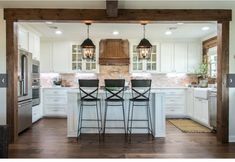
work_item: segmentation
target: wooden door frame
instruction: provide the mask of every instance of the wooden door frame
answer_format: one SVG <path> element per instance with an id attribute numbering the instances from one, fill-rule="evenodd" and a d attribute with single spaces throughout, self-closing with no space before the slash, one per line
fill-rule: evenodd
<path id="1" fill-rule="evenodd" d="M 213 10 L 209 9 L 191 9 L 187 10 L 179 9 L 174 10 L 170 9 L 119 9 L 117 17 L 108 17 L 105 9 L 22 9 L 16 8 L 14 9 L 4 9 L 4 18 L 6 21 L 6 48 L 7 54 L 6 58 L 7 64 L 8 81 L 7 96 L 7 123 L 10 129 L 10 141 L 14 142 L 17 138 L 17 67 L 18 58 L 17 56 L 17 41 L 18 43 L 17 32 L 18 32 L 16 22 L 23 21 L 44 21 L 48 20 L 52 21 L 81 22 L 87 21 L 107 23 L 120 23 L 124 22 L 129 23 L 139 23 L 142 21 L 146 21 L 150 23 L 153 23 L 157 21 L 216 21 L 218 24 L 218 65 L 217 84 L 218 88 L 217 93 L 217 128 L 217 140 L 223 143 L 227 143 L 229 134 L 229 90 L 226 86 L 226 76 L 229 72 L 229 23 L 232 19 L 232 10 L 223 10 L 217 9 Z"/>

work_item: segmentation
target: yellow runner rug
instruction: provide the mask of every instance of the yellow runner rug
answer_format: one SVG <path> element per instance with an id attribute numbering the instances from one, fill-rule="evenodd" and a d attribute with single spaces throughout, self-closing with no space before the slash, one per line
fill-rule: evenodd
<path id="1" fill-rule="evenodd" d="M 168 121 L 183 132 L 186 133 L 210 133 L 211 131 L 210 129 L 204 126 L 200 125 L 200 124 L 189 119 L 172 119 L 168 120 Z"/>

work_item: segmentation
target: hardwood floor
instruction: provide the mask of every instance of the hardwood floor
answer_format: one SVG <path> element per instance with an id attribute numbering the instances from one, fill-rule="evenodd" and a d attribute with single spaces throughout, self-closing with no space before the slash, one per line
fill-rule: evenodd
<path id="1" fill-rule="evenodd" d="M 66 119 L 42 119 L 42 120 L 33 125 L 33 127 L 20 135 L 19 139 L 16 143 L 9 146 L 9 157 L 12 158 L 235 158 L 235 144 L 221 144 L 216 142 L 216 135 L 209 133 L 195 133 L 193 134 L 183 133 L 179 130 L 169 123 L 167 123 L 167 137 L 165 138 L 152 140 L 148 135 L 133 135 L 132 140 L 129 144 L 122 135 L 115 134 L 111 135 L 106 135 L 105 140 L 99 142 L 98 135 L 89 135 L 85 134 L 77 141 L 75 138 L 66 138 Z"/>

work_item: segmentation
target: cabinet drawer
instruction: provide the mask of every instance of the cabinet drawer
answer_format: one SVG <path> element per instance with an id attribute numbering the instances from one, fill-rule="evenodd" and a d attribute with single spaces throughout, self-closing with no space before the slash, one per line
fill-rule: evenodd
<path id="1" fill-rule="evenodd" d="M 59 96 L 67 96 L 67 90 L 63 90 L 51 89 L 44 89 L 44 95 L 47 96 L 56 96 L 54 97 Z"/>
<path id="2" fill-rule="evenodd" d="M 180 109 L 167 109 L 166 111 L 166 115 L 176 115 L 180 114 L 183 115 L 184 114 L 184 110 Z"/>
<path id="3" fill-rule="evenodd" d="M 67 98 L 65 97 L 44 97 L 44 104 L 67 104 Z"/>

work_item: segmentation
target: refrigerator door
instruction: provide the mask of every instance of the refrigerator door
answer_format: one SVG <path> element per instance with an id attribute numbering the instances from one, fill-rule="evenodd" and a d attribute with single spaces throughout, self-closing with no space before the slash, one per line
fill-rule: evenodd
<path id="1" fill-rule="evenodd" d="M 32 54 L 27 52 L 23 50 L 19 50 L 18 65 L 18 101 L 22 101 L 33 98 L 32 97 L 32 83 L 31 79 L 32 71 Z"/>

